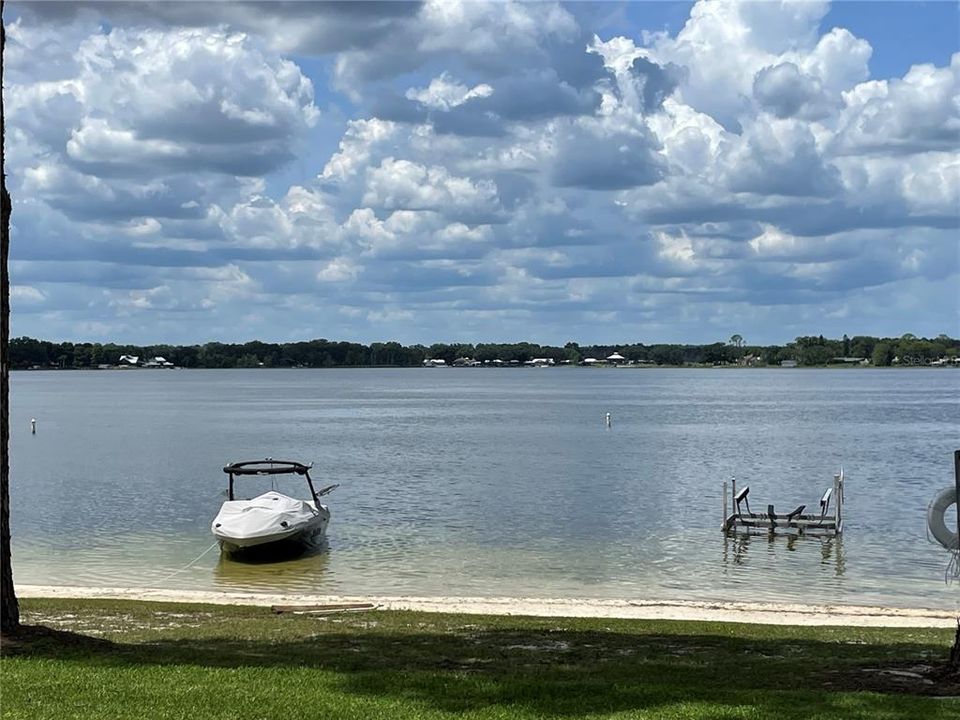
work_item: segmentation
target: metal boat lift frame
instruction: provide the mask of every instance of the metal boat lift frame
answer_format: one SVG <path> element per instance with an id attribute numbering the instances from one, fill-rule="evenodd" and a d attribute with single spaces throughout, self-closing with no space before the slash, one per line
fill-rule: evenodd
<path id="1" fill-rule="evenodd" d="M 737 492 L 736 479 L 731 479 L 729 486 L 733 502 L 728 507 L 728 481 L 723 481 L 723 519 L 722 530 L 726 535 L 747 534 L 753 535 L 770 534 L 789 534 L 819 536 L 838 536 L 842 534 L 843 528 L 844 474 L 842 469 L 833 477 L 833 485 L 824 492 L 819 501 L 820 514 L 804 513 L 806 506 L 802 505 L 787 513 L 776 513 L 773 504 L 768 505 L 766 513 L 755 513 L 750 510 L 748 497 L 750 490 L 749 485 Z M 834 510 L 831 515 L 831 502 Z"/>
<path id="2" fill-rule="evenodd" d="M 329 486 L 317 491 L 309 474 L 312 464 L 307 465 L 297 462 L 265 458 L 264 460 L 260 460 L 231 463 L 223 467 L 223 472 L 229 475 L 228 492 L 228 500 L 235 501 L 234 484 L 235 476 L 263 476 L 289 474 L 300 475 L 304 477 L 309 488 L 312 499 L 317 508 L 321 507 L 319 498 L 334 490 L 339 484 Z"/>

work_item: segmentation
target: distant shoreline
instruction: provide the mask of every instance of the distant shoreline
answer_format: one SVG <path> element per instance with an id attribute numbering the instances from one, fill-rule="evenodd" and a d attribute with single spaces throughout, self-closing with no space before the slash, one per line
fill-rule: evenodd
<path id="1" fill-rule="evenodd" d="M 629 342 L 613 344 L 581 344 L 572 341 L 560 346 L 525 342 L 497 343 L 444 343 L 403 345 L 395 341 L 364 343 L 318 339 L 277 343 L 254 340 L 242 343 L 209 342 L 198 345 L 133 345 L 129 344 L 54 342 L 26 337 L 10 339 L 8 366 L 19 369 L 110 369 L 121 366 L 161 369 L 180 368 L 324 368 L 347 367 L 554 367 L 559 366 L 730 367 L 810 367 L 855 365 L 881 367 L 896 365 L 960 365 L 960 340 L 941 333 L 935 338 L 920 338 L 908 333 L 898 338 L 859 336 L 831 339 L 820 336 L 801 336 L 785 344 L 752 344 L 736 333 L 726 341 L 702 344 Z"/>
<path id="2" fill-rule="evenodd" d="M 228 367 L 224 368 L 196 367 L 153 368 L 115 366 L 107 368 L 85 367 L 11 368 L 10 373 L 83 372 L 104 372 L 119 371 L 124 372 L 203 371 L 247 371 L 251 370 L 264 371 L 313 370 L 369 370 L 388 369 L 409 370 L 455 370 L 459 371 L 482 370 L 521 370 L 540 369 L 527 366 L 512 366 L 471 368 L 467 367 L 427 368 L 420 366 L 388 365 L 333 365 L 335 366 L 272 367 Z M 821 365 L 801 365 L 790 367 L 771 365 L 740 366 L 736 365 L 704 365 L 688 364 L 684 365 L 595 365 L 591 366 L 577 365 L 562 365 L 551 367 L 552 370 L 569 370 L 573 369 L 586 371 L 609 370 L 659 370 L 657 369 L 750 371 L 765 370 L 790 371 L 829 370 L 903 370 L 956 368 L 960 367 L 956 365 L 898 365 L 884 366 L 841 364 Z"/>

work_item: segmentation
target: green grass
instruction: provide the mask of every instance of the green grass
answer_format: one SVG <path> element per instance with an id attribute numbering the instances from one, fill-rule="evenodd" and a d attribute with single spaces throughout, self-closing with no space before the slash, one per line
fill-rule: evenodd
<path id="1" fill-rule="evenodd" d="M 952 642 L 951 630 L 812 628 L 686 622 L 469 616 L 404 612 L 374 612 L 329 616 L 273 615 L 265 608 L 104 601 L 25 600 L 22 620 L 70 633 L 28 633 L 23 640 L 5 643 L 0 668 L 0 718 L 77 718 L 222 718 L 226 720 L 266 718 L 599 718 L 923 718 L 960 718 L 960 701 L 918 695 L 957 693 L 957 685 L 929 685 L 918 679 L 882 671 L 940 663 Z"/>

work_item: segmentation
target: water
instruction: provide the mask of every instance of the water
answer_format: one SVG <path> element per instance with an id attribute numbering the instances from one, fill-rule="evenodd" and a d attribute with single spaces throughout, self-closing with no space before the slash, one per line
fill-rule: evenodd
<path id="1" fill-rule="evenodd" d="M 11 478 L 14 573 L 17 583 L 326 593 L 735 600 L 850 603 L 955 608 L 959 587 L 944 584 L 947 553 L 925 539 L 925 508 L 937 490 L 952 483 L 952 453 L 959 445 L 960 372 L 944 369 L 878 370 L 780 370 L 554 369 L 251 370 L 23 372 L 11 376 Z M 214 549 L 189 568 L 168 578 L 211 545 L 209 524 L 224 498 L 224 463 L 268 456 L 314 462 L 317 485 L 343 483 L 328 499 L 332 517 L 326 550 L 285 563 L 252 565 L 221 559 Z M 842 463 L 847 476 L 843 540 L 723 539 L 721 481 L 733 475 L 750 484 L 755 507 L 814 507 Z M 30 434 L 30 417 L 37 417 L 37 435 Z M 251 491 L 267 488 L 248 478 Z"/>

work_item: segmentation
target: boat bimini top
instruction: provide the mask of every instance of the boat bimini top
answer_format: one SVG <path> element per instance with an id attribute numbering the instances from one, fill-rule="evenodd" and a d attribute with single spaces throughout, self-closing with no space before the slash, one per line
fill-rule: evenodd
<path id="1" fill-rule="evenodd" d="M 312 480 L 309 474 L 312 464 L 308 465 L 293 461 L 275 460 L 271 457 L 263 460 L 249 461 L 228 464 L 223 468 L 223 472 L 229 474 L 228 500 L 232 501 L 236 499 L 234 492 L 234 482 L 235 476 L 266 476 L 271 475 L 294 474 L 304 476 L 310 490 L 311 497 L 315 502 L 319 502 L 318 498 L 330 492 L 339 486 L 335 484 L 322 489 L 319 493 L 315 490 Z"/>

